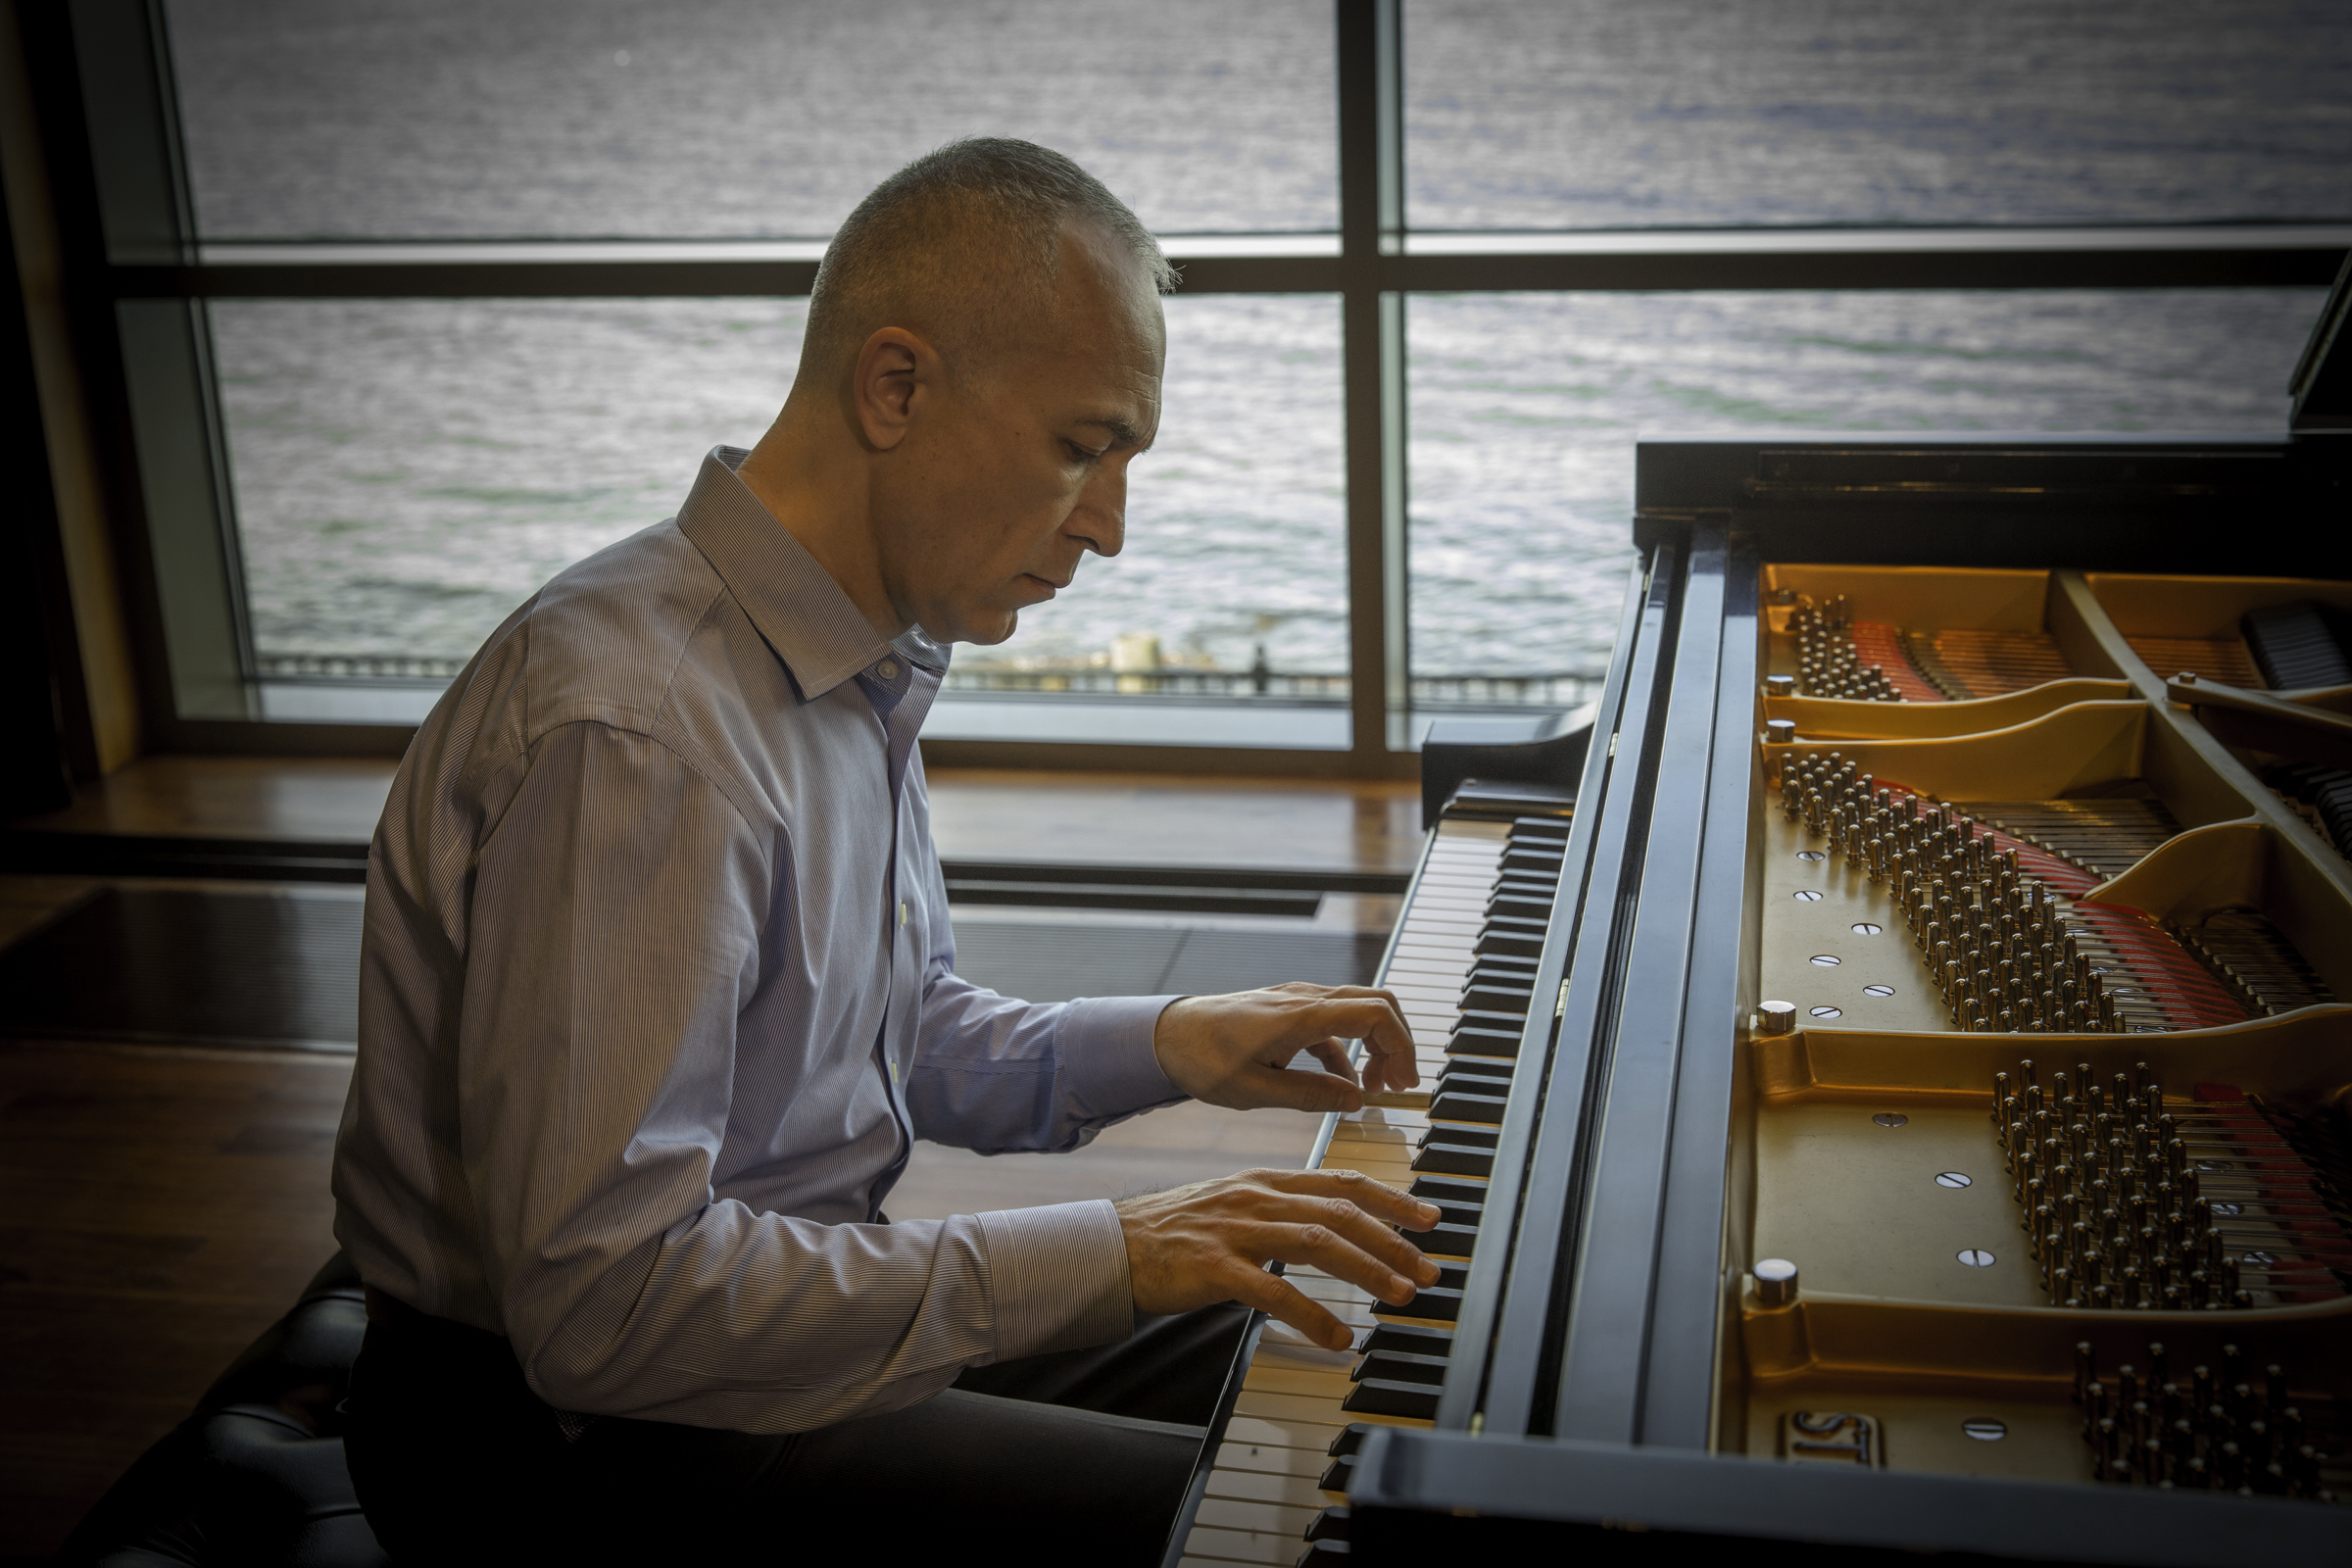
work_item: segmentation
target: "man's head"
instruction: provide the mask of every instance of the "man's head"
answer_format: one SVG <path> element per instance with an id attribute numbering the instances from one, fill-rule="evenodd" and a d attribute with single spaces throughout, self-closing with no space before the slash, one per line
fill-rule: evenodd
<path id="1" fill-rule="evenodd" d="M 1064 156 L 1025 142 L 985 139 L 955 143 L 902 170 L 865 198 L 830 244 L 814 287 L 799 377 L 784 416 L 744 473 L 881 627 L 920 624 L 935 639 L 995 643 L 1011 634 L 1018 610 L 1067 584 L 1084 551 L 1115 555 L 1123 541 L 1126 462 L 1156 434 L 1164 336 L 1157 298 L 1174 280 L 1152 238 L 1115 197 Z M 795 514 L 793 473 L 814 462 L 857 466 L 853 517 Z M 852 497 L 827 484 L 836 514 Z"/>

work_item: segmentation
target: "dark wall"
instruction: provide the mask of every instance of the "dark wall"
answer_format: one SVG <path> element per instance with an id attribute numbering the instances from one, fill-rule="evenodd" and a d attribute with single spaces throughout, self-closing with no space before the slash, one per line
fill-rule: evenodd
<path id="1" fill-rule="evenodd" d="M 60 807 L 70 799 L 69 760 L 63 719 L 77 693 L 65 691 L 63 683 L 78 681 L 78 664 L 47 450 L 13 238 L 0 216 L 0 484 L 6 487 L 0 506 L 0 821 Z"/>

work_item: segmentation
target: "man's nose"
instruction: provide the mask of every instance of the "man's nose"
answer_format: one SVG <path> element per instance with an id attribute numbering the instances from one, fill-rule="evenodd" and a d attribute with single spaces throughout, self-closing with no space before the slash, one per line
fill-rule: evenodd
<path id="1" fill-rule="evenodd" d="M 1105 466 L 1086 487 L 1063 531 L 1088 549 L 1104 558 L 1119 555 L 1124 541 L 1125 475 L 1123 468 L 1114 470 Z"/>

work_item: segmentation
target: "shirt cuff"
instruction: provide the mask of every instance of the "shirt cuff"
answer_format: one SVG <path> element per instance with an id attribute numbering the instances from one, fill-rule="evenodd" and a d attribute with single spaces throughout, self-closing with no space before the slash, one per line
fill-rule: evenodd
<path id="1" fill-rule="evenodd" d="M 1161 1071 L 1152 1046 L 1157 1017 L 1179 997 L 1169 996 L 1078 999 L 1070 1004 L 1060 1025 L 1055 1051 L 1068 1076 L 1070 1100 L 1088 1122 L 1117 1117 L 1186 1098 Z"/>
<path id="2" fill-rule="evenodd" d="M 1117 1342 L 1134 1332 L 1133 1298 L 1123 1230 L 1112 1202 L 1101 1200 L 978 1214 L 987 1250 L 999 1361 Z"/>

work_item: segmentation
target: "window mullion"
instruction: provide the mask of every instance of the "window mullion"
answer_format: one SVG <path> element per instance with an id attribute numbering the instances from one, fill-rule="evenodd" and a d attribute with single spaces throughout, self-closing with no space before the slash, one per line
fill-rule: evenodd
<path id="1" fill-rule="evenodd" d="M 1394 772 L 1410 747 L 1407 670 L 1401 298 L 1384 290 L 1387 257 L 1402 248 L 1400 0 L 1336 0 L 1347 470 L 1352 742 L 1357 770 L 1371 776 Z"/>

